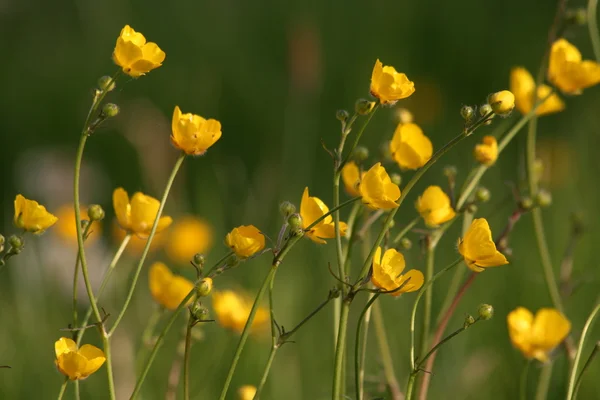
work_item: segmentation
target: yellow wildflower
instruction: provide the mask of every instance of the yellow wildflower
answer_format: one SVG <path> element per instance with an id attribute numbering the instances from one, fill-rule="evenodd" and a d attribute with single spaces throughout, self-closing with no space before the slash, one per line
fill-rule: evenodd
<path id="1" fill-rule="evenodd" d="M 536 88 L 534 79 L 530 73 L 524 67 L 516 67 L 511 70 L 510 79 L 510 90 L 515 94 L 515 104 L 517 109 L 523 114 L 529 113 L 532 109 L 536 101 L 540 101 L 546 99 L 536 110 L 536 115 L 540 116 L 562 111 L 566 107 L 561 98 L 556 93 L 550 94 L 552 89 L 549 85 L 542 84 Z"/>
<path id="2" fill-rule="evenodd" d="M 450 199 L 446 193 L 438 186 L 429 186 L 418 199 L 416 205 L 417 210 L 428 226 L 435 227 L 454 218 L 456 214 L 453 208 L 452 208 Z"/>
<path id="3" fill-rule="evenodd" d="M 147 237 L 150 233 L 158 212 L 160 202 L 153 197 L 145 195 L 140 192 L 136 192 L 130 200 L 127 192 L 122 188 L 117 188 L 113 193 L 113 206 L 120 226 L 125 230 L 142 237 Z M 172 222 L 171 216 L 162 216 L 159 220 L 156 232 L 159 232 L 167 228 Z"/>
<path id="4" fill-rule="evenodd" d="M 150 267 L 149 276 L 149 285 L 151 294 L 157 303 L 170 310 L 175 310 L 184 299 L 194 288 L 194 284 L 186 278 L 178 275 L 174 275 L 164 263 L 160 262 L 156 262 Z"/>
<path id="5" fill-rule="evenodd" d="M 152 70 L 161 66 L 165 58 L 165 53 L 160 49 L 156 43 L 149 42 L 147 43 L 145 38 L 142 34 L 137 32 L 127 24 L 122 30 L 117 40 L 113 55 L 113 61 L 122 68 L 123 72 L 135 78 L 145 74 Z"/>
<path id="6" fill-rule="evenodd" d="M 329 212 L 329 209 L 322 200 L 316 197 L 310 197 L 308 187 L 306 187 L 304 191 L 300 206 L 300 214 L 302 218 L 303 229 L 305 229 L 318 219 Z M 335 224 L 332 216 L 328 215 L 308 231 L 304 234 L 317 243 L 327 243 L 322 239 L 335 238 Z M 339 227 L 341 236 L 344 236 L 347 226 L 344 222 L 341 222 Z"/>
<path id="7" fill-rule="evenodd" d="M 362 176 L 364 176 L 364 172 L 361 173 L 358 166 L 355 162 L 351 161 L 344 165 L 341 172 L 341 176 L 345 187 L 346 192 L 352 197 L 356 197 L 360 196 L 360 192 L 357 187 L 360 182 Z"/>
<path id="8" fill-rule="evenodd" d="M 492 136 L 488 135 L 483 137 L 482 144 L 476 144 L 474 151 L 474 156 L 477 161 L 482 164 L 486 166 L 490 166 L 494 164 L 498 157 L 498 146 L 496 138 Z"/>
<path id="9" fill-rule="evenodd" d="M 73 204 L 67 204 L 60 207 L 56 213 L 58 220 L 54 232 L 62 239 L 69 243 L 77 244 L 76 222 L 74 208 Z M 100 237 L 102 230 L 102 226 L 100 221 L 93 221 L 90 230 L 90 234 L 85 242 L 88 243 L 92 242 Z M 90 221 L 87 213 L 87 207 L 81 207 L 81 219 Z"/>
<path id="10" fill-rule="evenodd" d="M 506 257 L 496 249 L 496 245 L 492 239 L 491 231 L 487 220 L 483 218 L 479 218 L 474 220 L 466 233 L 464 238 L 459 239 L 458 249 L 468 267 L 475 272 L 480 272 L 489 267 L 493 267 L 508 264 Z"/>
<path id="11" fill-rule="evenodd" d="M 213 119 L 204 119 L 203 117 L 190 113 L 183 114 L 178 106 L 176 106 L 173 114 L 172 123 L 172 130 L 171 141 L 174 146 L 189 155 L 203 155 L 221 136 L 221 123 Z"/>
<path id="12" fill-rule="evenodd" d="M 376 62 L 372 72 L 370 92 L 374 97 L 378 98 L 381 104 L 392 104 L 401 99 L 407 98 L 415 92 L 414 82 L 410 81 L 404 73 L 398 73 L 393 66 L 384 66 L 379 59 Z"/>
<path id="13" fill-rule="evenodd" d="M 534 358 L 542 362 L 547 362 L 549 358 L 549 353 L 564 340 L 570 331 L 571 327 L 571 323 L 558 310 L 550 308 L 543 308 L 538 311 L 535 316 L 528 310 L 522 307 L 519 307 L 507 315 L 507 322 L 511 341 L 515 347 L 521 351 L 526 358 Z"/>
<path id="14" fill-rule="evenodd" d="M 411 269 L 405 275 L 401 275 L 405 268 L 405 260 L 402 254 L 392 248 L 386 250 L 382 257 L 382 252 L 381 247 L 378 247 L 373 259 L 373 273 L 371 279 L 372 283 L 379 288 L 389 292 L 403 285 L 403 287 L 392 294 L 394 296 L 398 296 L 403 293 L 412 292 L 420 289 L 424 282 L 424 277 L 421 271 Z"/>
<path id="15" fill-rule="evenodd" d="M 147 237 L 140 237 L 136 235 L 132 235 L 126 248 L 127 253 L 137 256 L 141 255 L 146 245 L 147 241 Z M 116 219 L 112 224 L 112 236 L 116 245 L 120 245 L 127 233 L 121 228 Z M 150 245 L 149 252 L 156 251 L 162 247 L 166 238 L 166 230 L 159 233 L 156 233 Z"/>
<path id="16" fill-rule="evenodd" d="M 239 333 L 243 331 L 252 307 L 252 302 L 246 297 L 230 290 L 223 291 L 213 291 L 213 308 L 219 323 L 223 326 Z M 261 330 L 268 326 L 270 315 L 267 309 L 261 306 L 257 311 L 253 322 L 252 329 L 257 329 Z"/>
<path id="17" fill-rule="evenodd" d="M 25 197 L 20 194 L 15 197 L 14 206 L 15 211 L 14 218 L 14 222 L 17 227 L 36 234 L 40 234 L 57 222 L 57 217 L 47 211 L 46 208 L 35 201 L 26 199 Z"/>
<path id="18" fill-rule="evenodd" d="M 386 210 L 398 207 L 397 201 L 400 197 L 401 193 L 399 187 L 392 182 L 384 167 L 378 162 L 366 172 L 358 188 L 362 197 L 362 202 L 370 208 L 375 210 L 380 209 Z"/>
<path id="19" fill-rule="evenodd" d="M 600 64 L 596 62 L 588 60 L 582 60 L 582 56 L 577 48 L 566 40 L 561 38 L 554 42 L 552 46 L 549 59 L 548 74 L 548 80 L 559 89 L 563 92 L 569 94 L 580 94 L 582 90 L 600 83 Z"/>
<path id="20" fill-rule="evenodd" d="M 226 245 L 232 249 L 239 258 L 247 258 L 262 250 L 265 246 L 265 238 L 258 228 L 252 225 L 248 225 L 246 226 L 242 226 L 235 228 L 227 234 L 225 239 Z"/>
<path id="21" fill-rule="evenodd" d="M 488 97 L 488 103 L 492 108 L 495 114 L 502 116 L 508 115 L 514 109 L 515 105 L 515 97 L 513 93 L 507 90 L 503 90 L 492 94 Z"/>
<path id="22" fill-rule="evenodd" d="M 78 349 L 77 344 L 71 338 L 61 337 L 55 344 L 55 352 L 56 356 L 55 363 L 59 371 L 71 380 L 77 380 L 84 379 L 98 370 L 102 366 L 106 359 L 102 350 L 94 346 L 87 344 Z"/>
<path id="23" fill-rule="evenodd" d="M 417 169 L 425 165 L 429 160 L 433 153 L 433 147 L 431 142 L 428 137 L 424 135 L 420 127 L 414 123 L 398 124 L 389 147 L 394 159 L 402 169 Z"/>
<path id="24" fill-rule="evenodd" d="M 241 400 L 253 400 L 255 395 L 257 391 L 257 387 L 250 385 L 243 385 L 245 386 L 241 386 L 238 390 L 238 399 Z"/>
<path id="25" fill-rule="evenodd" d="M 166 245 L 166 251 L 168 256 L 173 260 L 181 264 L 188 263 L 196 253 L 205 253 L 211 246 L 213 242 L 213 229 L 208 223 L 201 219 L 191 216 L 185 216 L 178 219 L 173 225 L 168 236 L 168 241 Z"/>

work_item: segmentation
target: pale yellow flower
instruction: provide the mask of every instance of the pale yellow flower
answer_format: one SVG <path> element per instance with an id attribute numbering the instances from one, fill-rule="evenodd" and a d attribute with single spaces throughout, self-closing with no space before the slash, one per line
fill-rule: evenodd
<path id="1" fill-rule="evenodd" d="M 370 92 L 374 97 L 378 98 L 381 104 L 392 104 L 401 99 L 407 98 L 415 92 L 414 82 L 410 81 L 404 73 L 398 73 L 393 66 L 384 66 L 379 59 L 376 62 L 372 72 Z"/>
<path id="2" fill-rule="evenodd" d="M 202 219 L 190 215 L 178 218 L 168 232 L 168 239 L 165 250 L 171 259 L 181 264 L 188 264 L 191 259 L 198 253 L 202 254 L 209 250 L 213 242 L 213 230 L 212 226 Z"/>
<path id="3" fill-rule="evenodd" d="M 246 226 L 240 226 L 235 228 L 226 235 L 225 241 L 228 247 L 232 249 L 239 258 L 247 258 L 262 250 L 265 246 L 265 238 L 258 228 L 252 225 L 248 225 Z"/>
<path id="4" fill-rule="evenodd" d="M 382 209 L 386 210 L 398 207 L 397 201 L 400 197 L 401 193 L 398 185 L 394 184 L 381 163 L 377 163 L 367 171 L 363 177 L 358 188 L 362 197 L 362 203 L 374 210 Z"/>
<path id="5" fill-rule="evenodd" d="M 402 288 L 392 293 L 393 296 L 398 296 L 403 293 L 412 292 L 420 289 L 424 282 L 424 277 L 421 271 L 412 269 L 402 275 L 405 268 L 405 260 L 402 254 L 392 248 L 386 250 L 383 256 L 381 247 L 378 247 L 373 259 L 373 273 L 371 279 L 372 283 L 379 288 L 386 291 L 391 291 L 396 289 L 402 285 Z"/>
<path id="6" fill-rule="evenodd" d="M 40 234 L 57 222 L 57 217 L 46 210 L 46 208 L 35 201 L 26 199 L 25 197 L 20 194 L 16 196 L 14 203 L 14 224 L 19 228 L 36 234 Z"/>
<path id="7" fill-rule="evenodd" d="M 450 220 L 455 217 L 456 213 L 452 207 L 450 199 L 446 193 L 438 186 L 429 186 L 418 199 L 416 205 L 417 210 L 428 226 L 434 227 Z"/>
<path id="8" fill-rule="evenodd" d="M 588 60 L 582 60 L 582 56 L 577 48 L 566 40 L 562 38 L 554 42 L 552 46 L 549 59 L 548 74 L 548 80 L 559 89 L 563 92 L 569 94 L 580 94 L 582 90 L 600 83 L 600 64 L 594 61 Z"/>
<path id="9" fill-rule="evenodd" d="M 394 159 L 402 169 L 417 169 L 425 165 L 433 155 L 433 147 L 431 142 L 427 136 L 426 137 L 419 126 L 413 123 L 398 124 L 389 147 Z"/>
<path id="10" fill-rule="evenodd" d="M 161 66 L 166 56 L 156 43 L 148 42 L 142 34 L 137 32 L 127 24 L 122 30 L 117 40 L 113 55 L 113 61 L 122 68 L 123 72 L 130 76 L 135 78 L 145 74 L 152 70 Z"/>
<path id="11" fill-rule="evenodd" d="M 321 199 L 309 196 L 309 192 L 308 187 L 306 187 L 303 194 L 300 207 L 300 214 L 302 218 L 303 227 L 305 230 L 314 222 L 319 218 L 328 213 L 329 209 Z M 322 244 L 327 242 L 323 239 L 334 238 L 335 236 L 335 223 L 332 216 L 328 215 L 313 227 L 309 230 L 305 232 L 305 235 L 315 242 Z M 341 221 L 339 227 L 341 236 L 344 236 L 347 228 L 347 224 Z"/>
<path id="12" fill-rule="evenodd" d="M 190 113 L 183 114 L 178 106 L 176 105 L 172 119 L 172 130 L 171 141 L 175 147 L 190 155 L 203 155 L 221 136 L 221 123 L 213 119 L 205 119 L 201 116 Z"/>
<path id="13" fill-rule="evenodd" d="M 508 264 L 506 257 L 502 253 L 497 250 L 491 234 L 491 230 L 486 219 L 481 218 L 473 220 L 463 239 L 459 239 L 458 251 L 464 258 L 465 263 L 469 268 L 475 272 L 480 272 L 489 267 L 493 267 Z"/>
<path id="14" fill-rule="evenodd" d="M 170 310 L 175 310 L 190 292 L 194 288 L 194 284 L 186 278 L 178 275 L 174 275 L 164 263 L 156 262 L 150 267 L 149 278 L 149 285 L 151 294 L 157 303 Z"/>
<path id="15" fill-rule="evenodd" d="M 488 135 L 483 137 L 482 143 L 475 146 L 474 152 L 474 156 L 477 161 L 482 164 L 486 166 L 490 166 L 494 164 L 498 157 L 498 146 L 496 138 L 492 136 Z"/>
<path id="16" fill-rule="evenodd" d="M 61 337 L 55 344 L 55 354 L 56 356 L 55 363 L 59 371 L 71 380 L 79 380 L 84 379 L 98 370 L 102 366 L 106 359 L 102 350 L 94 346 L 87 344 L 78 349 L 76 342 L 69 338 Z"/>
<path id="17" fill-rule="evenodd" d="M 510 79 L 510 90 L 515 94 L 515 104 L 517 109 L 523 114 L 529 113 L 532 109 L 536 101 L 545 100 L 538 107 L 535 113 L 539 116 L 545 115 L 561 111 L 565 108 L 565 104 L 556 92 L 550 95 L 552 88 L 545 84 L 541 84 L 536 88 L 534 79 L 530 73 L 524 67 L 516 67 L 511 70 Z"/>
<path id="18" fill-rule="evenodd" d="M 244 295 L 241 295 L 229 289 L 224 291 L 213 291 L 212 298 L 213 308 L 219 323 L 223 326 L 239 333 L 243 331 L 252 307 L 252 301 Z M 257 311 L 252 326 L 252 330 L 262 330 L 268 326 L 270 317 L 269 312 L 266 308 L 260 306 Z"/>
<path id="19" fill-rule="evenodd" d="M 150 233 L 159 210 L 160 202 L 156 199 L 137 191 L 130 200 L 126 191 L 122 188 L 117 188 L 113 193 L 113 206 L 120 226 L 125 230 L 142 237 L 147 237 Z M 160 232 L 168 227 L 173 222 L 170 216 L 162 216 L 159 220 L 156 232 Z"/>

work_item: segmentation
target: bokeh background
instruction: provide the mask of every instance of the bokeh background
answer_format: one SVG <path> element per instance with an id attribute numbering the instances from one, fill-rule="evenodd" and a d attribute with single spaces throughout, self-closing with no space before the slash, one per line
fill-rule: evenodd
<path id="1" fill-rule="evenodd" d="M 352 109 L 355 99 L 367 96 L 371 70 L 376 58 L 407 73 L 416 84 L 416 94 L 400 104 L 410 110 L 438 149 L 461 129 L 460 105 L 482 103 L 488 93 L 507 88 L 510 68 L 519 64 L 536 71 L 544 51 L 556 4 L 545 0 L 461 1 L 237 1 L 208 2 L 4 0 L 0 2 L 0 115 L 2 178 L 2 234 L 12 234 L 13 199 L 18 192 L 39 201 L 55 212 L 72 201 L 72 170 L 78 137 L 97 77 L 115 72 L 110 54 L 122 26 L 129 24 L 167 52 L 164 66 L 139 79 L 123 79 L 107 98 L 121 107 L 120 115 L 107 123 L 88 141 L 82 175 L 82 202 L 103 204 L 108 214 L 87 252 L 96 285 L 117 245 L 110 194 L 118 186 L 159 197 L 177 153 L 169 143 L 170 121 L 174 106 L 223 122 L 223 138 L 203 157 L 186 160 L 165 209 L 175 220 L 190 213 L 205 220 L 212 229 L 212 243 L 206 251 L 209 265 L 227 252 L 222 237 L 236 225 L 254 224 L 274 238 L 282 222 L 277 205 L 285 199 L 298 205 L 304 187 L 331 204 L 331 161 L 321 147 L 320 140 L 333 147 L 340 137 L 336 109 Z M 53 228 L 41 237 L 28 237 L 26 250 L 0 274 L 0 364 L 13 367 L 0 370 L 0 399 L 54 399 L 63 379 L 53 365 L 53 344 L 71 320 L 71 283 L 75 252 L 73 239 Z M 452 340 L 437 356 L 430 394 L 431 399 L 514 399 L 524 359 L 510 344 L 505 321 L 507 313 L 521 304 L 533 310 L 551 305 L 543 278 L 529 216 L 523 217 L 511 237 L 511 265 L 482 273 L 461 303 L 448 329 L 461 326 L 465 313 L 474 313 L 482 301 L 494 305 L 497 316 Z M 571 213 L 580 213 L 586 222 L 586 232 L 576 246 L 573 279 L 578 287 L 565 302 L 576 338 L 598 297 L 599 190 L 597 185 L 600 168 L 595 150 L 600 147 L 600 87 L 567 99 L 567 110 L 539 121 L 539 152 L 547 162 L 543 185 L 553 192 L 553 207 L 544 210 L 546 230 L 556 269 L 571 235 Z M 280 349 L 264 393 L 264 399 L 327 399 L 330 395 L 333 359 L 333 308 L 328 307 L 296 334 L 294 343 Z M 320 247 L 305 239 L 291 253 L 277 274 L 275 294 L 276 312 L 281 324 L 291 327 L 321 302 L 334 284 L 326 263 L 335 260 L 333 243 Z M 192 351 L 192 391 L 198 399 L 217 399 L 239 336 L 215 323 L 203 325 Z M 112 343 L 118 398 L 128 398 L 135 381 L 135 356 L 139 349 L 141 333 L 156 306 L 149 294 L 145 268 L 132 305 Z M 500 232 L 512 210 L 511 187 L 522 179 L 523 131 L 482 180 L 494 197 L 477 212 L 490 220 L 494 232 Z M 408 373 L 408 319 L 415 294 L 381 300 L 398 380 L 404 386 Z M 471 153 L 481 131 L 456 148 L 428 173 L 398 213 L 397 227 L 415 218 L 414 199 L 428 184 L 445 184 L 442 167 L 456 165 L 460 184 L 474 164 Z M 184 323 L 183 316 L 160 352 L 144 387 L 144 399 L 164 398 Z M 233 399 L 238 386 L 258 383 L 270 347 L 269 336 L 250 338 L 234 378 L 229 397 Z M 268 269 L 270 258 L 265 254 L 218 278 L 215 287 L 255 293 Z M 382 143 L 390 139 L 398 119 L 394 108 L 378 112 L 363 138 L 375 163 Z M 103 307 L 114 316 L 122 303 L 137 254 L 129 251 L 120 263 Z M 373 335 L 368 346 L 367 388 L 371 396 L 386 395 L 381 389 L 382 371 Z M 455 224 L 438 248 L 436 270 L 455 259 L 459 224 Z M 107 398 L 105 368 L 80 384 L 83 398 Z M 567 369 L 563 354 L 558 354 L 548 399 L 564 398 Z M 580 399 L 600 398 L 600 363 L 595 362 L 583 382 Z M 184 263 L 174 262 L 159 245 L 146 264 L 159 259 L 191 279 L 194 271 Z M 586 26 L 570 29 L 567 37 L 593 58 Z M 410 234 L 414 244 L 405 254 L 411 267 L 424 269 L 418 233 Z M 434 293 L 434 315 L 438 313 L 450 276 L 441 279 Z M 534 393 L 539 369 L 536 364 L 530 376 L 530 396 Z M 97 333 L 88 331 L 85 341 L 100 345 Z M 349 344 L 354 344 L 354 324 L 357 314 L 352 313 Z M 570 7 L 585 6 L 584 1 L 572 1 Z M 597 328 L 590 338 L 598 340 L 600 332 Z"/>

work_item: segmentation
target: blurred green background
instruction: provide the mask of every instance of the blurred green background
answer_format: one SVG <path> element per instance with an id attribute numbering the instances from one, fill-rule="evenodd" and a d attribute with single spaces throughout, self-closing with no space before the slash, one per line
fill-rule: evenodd
<path id="1" fill-rule="evenodd" d="M 0 111 L 2 179 L 2 234 L 12 234 L 13 199 L 17 193 L 38 200 L 52 211 L 72 201 L 72 169 L 78 137 L 97 77 L 116 71 L 110 56 L 121 28 L 127 23 L 160 46 L 168 54 L 162 67 L 139 79 L 122 79 L 107 99 L 121 106 L 121 114 L 104 125 L 87 143 L 82 180 L 82 202 L 103 204 L 108 214 L 101 237 L 88 252 L 93 278 L 97 283 L 114 250 L 111 193 L 118 186 L 159 197 L 177 154 L 168 141 L 173 107 L 222 121 L 223 137 L 205 156 L 185 161 L 165 210 L 173 218 L 193 212 L 214 226 L 214 244 L 207 254 L 209 265 L 227 252 L 221 238 L 236 225 L 253 224 L 275 238 L 282 221 L 277 204 L 286 199 L 298 205 L 304 187 L 331 205 L 331 159 L 321 148 L 320 138 L 331 148 L 340 140 L 336 109 L 351 109 L 357 97 L 367 97 L 371 70 L 377 57 L 407 74 L 416 84 L 416 94 L 398 104 L 411 110 L 437 150 L 461 130 L 460 106 L 481 104 L 489 93 L 507 88 L 510 68 L 518 64 L 536 72 L 544 51 L 556 4 L 543 0 L 476 1 L 300 1 L 210 2 L 5 0 L 0 3 Z M 518 305 L 532 309 L 551 306 L 533 237 L 531 218 L 525 215 L 511 237 L 511 265 L 482 273 L 463 300 L 448 329 L 460 327 L 465 313 L 474 313 L 482 301 L 494 305 L 497 315 L 454 339 L 437 354 L 430 399 L 515 399 L 524 359 L 507 338 L 506 315 Z M 63 380 L 53 365 L 53 344 L 71 320 L 71 286 L 75 249 L 50 230 L 41 237 L 27 237 L 27 249 L 0 274 L 0 364 L 13 367 L 0 370 L 0 399 L 54 399 Z M 540 152 L 548 162 L 544 186 L 553 192 L 553 207 L 544 210 L 547 236 L 556 270 L 570 237 L 570 216 L 574 211 L 584 216 L 587 230 L 576 246 L 573 278 L 578 288 L 565 302 L 576 339 L 598 296 L 599 278 L 597 258 L 600 166 L 594 149 L 600 148 L 600 88 L 596 87 L 568 100 L 565 112 L 541 118 L 539 125 Z M 263 399 L 327 399 L 330 395 L 333 360 L 333 307 L 328 307 L 296 334 L 294 343 L 279 350 Z M 333 242 L 320 247 L 304 239 L 284 262 L 277 276 L 275 290 L 276 314 L 281 324 L 290 328 L 321 302 L 335 283 L 326 264 L 335 261 Z M 192 347 L 192 391 L 198 399 L 217 399 L 239 336 L 213 323 L 200 327 L 204 337 Z M 135 382 L 134 360 L 142 331 L 155 306 L 149 294 L 145 268 L 132 305 L 112 343 L 118 399 L 128 398 Z M 500 233 L 514 207 L 510 200 L 511 186 L 523 177 L 521 158 L 525 136 L 523 131 L 481 181 L 494 195 L 476 214 L 489 218 L 493 232 Z M 403 388 L 408 375 L 408 321 L 414 293 L 397 298 L 381 298 L 395 369 Z M 428 172 L 398 214 L 397 227 L 415 218 L 414 199 L 429 184 L 445 185 L 442 167 L 455 164 L 459 171 L 459 185 L 474 165 L 470 152 L 483 133 L 478 131 Z M 160 352 L 144 387 L 144 399 L 164 398 L 184 323 L 183 316 Z M 250 339 L 231 385 L 229 398 L 235 399 L 238 386 L 258 383 L 270 346 L 268 337 Z M 256 292 L 270 265 L 266 254 L 218 278 L 216 288 Z M 381 144 L 390 138 L 398 119 L 394 108 L 377 112 L 363 139 L 372 152 L 368 165 L 377 161 Z M 121 307 L 136 258 L 128 254 L 120 263 L 111 290 L 101 305 L 114 316 Z M 372 398 L 381 395 L 382 368 L 372 333 L 368 345 L 366 389 Z M 454 225 L 438 248 L 436 271 L 455 259 L 460 224 Z M 548 399 L 565 398 L 567 367 L 562 353 L 558 351 Z M 107 398 L 105 367 L 80 384 L 83 398 Z M 579 396 L 583 399 L 600 398 L 600 363 L 596 360 L 584 379 Z M 567 38 L 580 47 L 585 58 L 593 58 L 586 26 L 570 29 Z M 410 233 L 414 246 L 405 253 L 410 268 L 424 269 L 418 233 Z M 450 279 L 447 275 L 435 285 L 433 315 L 437 315 Z M 159 249 L 146 264 L 160 259 L 190 278 L 194 272 L 185 265 L 176 265 Z M 535 364 L 528 382 L 532 399 L 540 367 Z M 353 346 L 356 312 L 351 315 L 349 345 Z M 84 341 L 100 345 L 97 333 L 89 331 Z M 509 121 L 497 121 L 482 132 L 519 118 L 516 111 Z M 353 309 L 358 312 L 367 297 L 360 294 Z M 570 7 L 585 6 L 585 2 L 572 1 Z M 600 331 L 596 328 L 590 338 L 598 340 Z M 350 389 L 353 376 L 350 367 L 347 378 Z"/>

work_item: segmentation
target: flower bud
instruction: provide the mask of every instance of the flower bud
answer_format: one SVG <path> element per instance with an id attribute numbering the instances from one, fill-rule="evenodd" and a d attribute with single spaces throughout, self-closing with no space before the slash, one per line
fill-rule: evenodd
<path id="1" fill-rule="evenodd" d="M 479 107 L 479 112 L 481 117 L 488 115 L 493 112 L 493 111 L 492 107 L 488 104 L 484 104 Z"/>
<path id="2" fill-rule="evenodd" d="M 11 235 L 8 239 L 8 243 L 11 247 L 12 249 L 17 250 L 21 250 L 24 244 L 22 239 L 16 235 Z"/>
<path id="3" fill-rule="evenodd" d="M 472 119 L 475 113 L 473 107 L 465 105 L 463 105 L 460 111 L 460 113 L 463 119 L 468 122 Z"/>
<path id="4" fill-rule="evenodd" d="M 204 255 L 200 253 L 196 253 L 193 257 L 192 261 L 194 265 L 200 269 L 200 271 L 201 271 L 205 263 L 205 257 Z"/>
<path id="5" fill-rule="evenodd" d="M 291 214 L 288 218 L 287 222 L 290 227 L 290 231 L 296 233 L 302 229 L 303 220 L 301 215 L 297 213 Z"/>
<path id="6" fill-rule="evenodd" d="M 522 197 L 519 204 L 520 208 L 526 211 L 530 210 L 533 206 L 534 205 L 533 200 L 529 197 Z"/>
<path id="7" fill-rule="evenodd" d="M 536 196 L 536 203 L 541 207 L 547 207 L 551 205 L 552 203 L 552 196 L 550 192 L 546 190 L 542 189 L 540 190 L 539 190 Z"/>
<path id="8" fill-rule="evenodd" d="M 281 213 L 284 217 L 284 218 L 288 218 L 291 214 L 295 213 L 296 209 L 295 205 L 289 201 L 285 201 L 281 203 L 279 208 Z"/>
<path id="9" fill-rule="evenodd" d="M 114 80 L 109 76 L 102 76 L 98 81 L 98 87 L 101 91 L 105 91 L 107 92 L 112 91 L 115 87 L 115 80 Z"/>
<path id="10" fill-rule="evenodd" d="M 447 165 L 449 166 L 445 166 L 443 170 L 443 174 L 448 178 L 450 179 L 454 179 L 455 178 L 457 174 L 457 170 L 456 166 L 452 165 Z"/>
<path id="11" fill-rule="evenodd" d="M 471 203 L 466 206 L 466 210 L 468 213 L 475 214 L 477 212 L 478 208 L 476 204 L 472 203 Z"/>
<path id="12" fill-rule="evenodd" d="M 405 237 L 401 239 L 400 243 L 400 247 L 406 250 L 409 250 L 412 246 L 412 241 L 408 238 Z"/>
<path id="13" fill-rule="evenodd" d="M 407 109 L 405 108 L 398 108 L 396 112 L 397 117 L 398 115 L 399 122 L 403 124 L 412 123 L 414 120 L 413 114 Z"/>
<path id="14" fill-rule="evenodd" d="M 367 115 L 372 111 L 375 106 L 376 103 L 374 101 L 370 101 L 365 99 L 358 99 L 355 104 L 355 111 L 360 115 Z"/>
<path id="15" fill-rule="evenodd" d="M 362 146 L 357 146 L 352 153 L 352 158 L 359 164 L 364 161 L 369 157 L 369 151 L 366 147 Z"/>
<path id="16" fill-rule="evenodd" d="M 200 301 L 196 301 L 191 305 L 189 307 L 189 311 L 192 317 L 197 321 L 201 321 L 205 320 L 209 313 L 207 308 L 202 305 Z"/>
<path id="17" fill-rule="evenodd" d="M 492 305 L 486 304 L 481 304 L 478 309 L 478 313 L 480 318 L 483 320 L 488 320 L 492 318 L 494 314 L 494 309 Z"/>
<path id="18" fill-rule="evenodd" d="M 225 262 L 226 265 L 229 269 L 238 265 L 240 261 L 238 257 L 234 254 L 233 253 Z"/>
<path id="19" fill-rule="evenodd" d="M 515 97 L 513 93 L 507 90 L 499 91 L 488 96 L 488 102 L 495 114 L 502 116 L 507 116 L 511 113 L 515 106 Z"/>
<path id="20" fill-rule="evenodd" d="M 349 113 L 345 110 L 341 109 L 336 111 L 336 119 L 337 119 L 342 122 L 345 122 L 349 117 Z"/>
<path id="21" fill-rule="evenodd" d="M 0 234 L 0 252 L 2 252 L 4 250 L 5 238 L 4 236 Z"/>
<path id="22" fill-rule="evenodd" d="M 476 322 L 473 316 L 469 315 L 468 314 L 465 318 L 463 325 L 464 329 L 465 329 L 469 327 Z"/>
<path id="23" fill-rule="evenodd" d="M 105 213 L 103 209 L 100 205 L 94 204 L 95 205 L 90 205 L 88 209 L 88 216 L 91 221 L 100 221 L 105 218 Z"/>
<path id="24" fill-rule="evenodd" d="M 102 114 L 107 118 L 114 117 L 119 114 L 119 108 L 116 104 L 112 103 L 108 103 L 103 106 L 102 110 Z"/>
<path id="25" fill-rule="evenodd" d="M 389 174 L 391 182 L 398 186 L 401 184 L 402 178 L 400 174 L 396 173 Z"/>
<path id="26" fill-rule="evenodd" d="M 212 290 L 213 286 L 213 280 L 208 277 L 203 279 L 202 280 L 198 285 L 197 290 L 197 295 L 200 297 L 205 297 L 209 295 Z"/>
<path id="27" fill-rule="evenodd" d="M 81 220 L 81 225 L 82 231 L 86 231 L 84 230 L 88 229 L 89 225 L 90 225 L 90 221 L 88 220 Z"/>
<path id="28" fill-rule="evenodd" d="M 491 196 L 490 190 L 484 187 L 479 187 L 476 192 L 475 195 L 476 200 L 482 203 L 488 202 L 490 200 Z"/>

